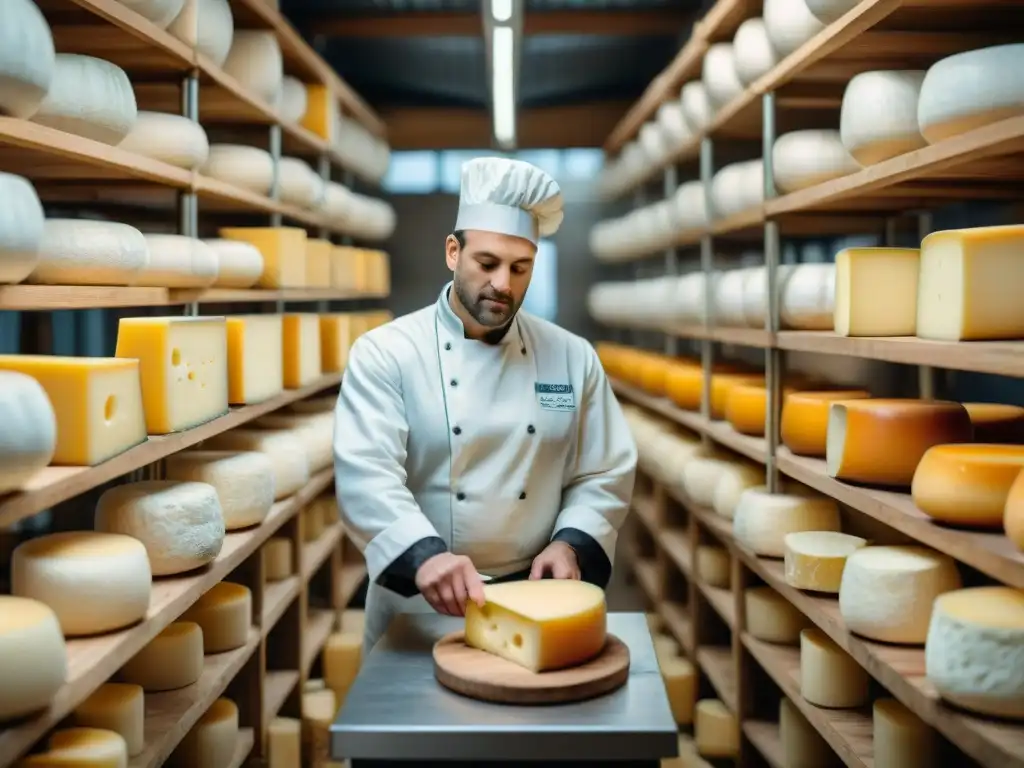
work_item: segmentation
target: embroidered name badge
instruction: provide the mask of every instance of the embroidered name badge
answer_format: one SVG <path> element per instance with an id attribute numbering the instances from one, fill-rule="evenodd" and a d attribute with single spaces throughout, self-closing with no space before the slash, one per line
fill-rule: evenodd
<path id="1" fill-rule="evenodd" d="M 540 407 L 546 410 L 561 411 L 574 411 L 576 406 L 572 384 L 553 384 L 535 383 L 535 390 Z"/>

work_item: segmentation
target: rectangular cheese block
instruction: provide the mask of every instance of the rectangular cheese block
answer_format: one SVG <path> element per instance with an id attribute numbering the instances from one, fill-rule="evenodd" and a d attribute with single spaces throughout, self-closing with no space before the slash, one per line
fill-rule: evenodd
<path id="1" fill-rule="evenodd" d="M 268 763 L 267 768 L 298 768 L 301 764 L 301 724 L 298 719 L 277 717 L 270 721 L 268 729 L 267 754 Z"/>
<path id="2" fill-rule="evenodd" d="M 120 318 L 115 355 L 120 358 L 133 358 L 139 361 L 143 401 L 147 429 L 150 434 L 166 434 L 189 429 L 223 415 L 228 412 L 228 372 L 227 325 L 224 317 L 158 317 Z"/>
<path id="3" fill-rule="evenodd" d="M 227 317 L 227 336 L 229 389 L 228 396 L 230 405 L 240 405 L 258 403 L 280 394 L 283 390 L 283 321 L 281 315 L 239 315 Z"/>
<path id="4" fill-rule="evenodd" d="M 1020 287 L 1024 282 L 1024 225 L 1011 225 L 934 232 L 922 241 L 918 299 L 917 334 L 921 338 L 944 341 L 1024 339 L 1024 302 L 1021 298 Z"/>
<path id="5" fill-rule="evenodd" d="M 390 267 L 388 254 L 379 250 L 367 251 L 366 261 L 367 265 L 367 291 L 372 294 L 380 296 L 386 296 L 390 294 Z"/>
<path id="6" fill-rule="evenodd" d="M 306 248 L 306 286 L 312 288 L 331 288 L 331 254 L 334 247 L 330 241 L 322 239 L 307 239 Z"/>
<path id="7" fill-rule="evenodd" d="M 917 249 L 856 247 L 844 249 L 836 255 L 834 326 L 837 335 L 851 337 L 890 337 L 915 335 L 917 323 L 918 278 L 921 252 Z"/>
<path id="8" fill-rule="evenodd" d="M 332 250 L 331 263 L 331 284 L 334 288 L 355 293 L 362 290 L 361 286 L 365 283 L 364 272 L 361 268 L 361 249 L 349 246 L 337 246 Z"/>
<path id="9" fill-rule="evenodd" d="M 274 289 L 305 286 L 306 276 L 306 250 L 307 236 L 304 229 L 290 227 L 232 227 L 219 230 L 220 238 L 248 242 L 259 249 L 264 259 L 264 270 L 257 283 L 258 288 Z"/>
<path id="10" fill-rule="evenodd" d="M 323 373 L 333 373 L 343 371 L 347 362 L 348 354 L 360 324 L 354 313 L 333 313 L 319 316 L 320 325 L 321 367 Z"/>
<path id="11" fill-rule="evenodd" d="M 312 313 L 291 313 L 283 316 L 283 370 L 284 386 L 289 389 L 297 389 L 312 383 L 321 377 L 321 349 L 319 316 Z"/>
<path id="12" fill-rule="evenodd" d="M 321 84 L 306 84 L 307 98 L 307 108 L 302 120 L 301 125 L 332 145 L 339 137 L 340 109 L 337 100 L 331 90 Z"/>
<path id="13" fill-rule="evenodd" d="M 32 377 L 43 387 L 50 401 L 56 418 L 57 430 L 56 448 L 51 463 L 56 465 L 94 466 L 146 441 L 147 437 L 138 360 L 32 355 L 0 355 L 0 370 L 16 371 Z"/>

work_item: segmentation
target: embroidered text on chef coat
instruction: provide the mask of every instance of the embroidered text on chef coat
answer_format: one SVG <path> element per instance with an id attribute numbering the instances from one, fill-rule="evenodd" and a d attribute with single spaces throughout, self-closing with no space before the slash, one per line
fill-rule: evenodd
<path id="1" fill-rule="evenodd" d="M 573 386 L 569 384 L 552 384 L 539 382 L 534 385 L 539 406 L 543 409 L 557 411 L 574 411 L 576 407 Z"/>

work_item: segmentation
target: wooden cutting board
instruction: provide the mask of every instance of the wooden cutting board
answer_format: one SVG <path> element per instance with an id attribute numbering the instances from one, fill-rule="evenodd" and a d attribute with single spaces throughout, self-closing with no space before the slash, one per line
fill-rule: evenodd
<path id="1" fill-rule="evenodd" d="M 540 673 L 535 673 L 509 661 L 467 645 L 464 640 L 464 631 L 459 631 L 445 636 L 436 643 L 433 650 L 435 676 L 442 685 L 465 696 L 486 701 L 511 704 L 554 704 L 580 701 L 606 694 L 622 686 L 628 678 L 630 658 L 628 647 L 614 635 L 608 634 L 605 647 L 600 655 L 579 667 Z"/>

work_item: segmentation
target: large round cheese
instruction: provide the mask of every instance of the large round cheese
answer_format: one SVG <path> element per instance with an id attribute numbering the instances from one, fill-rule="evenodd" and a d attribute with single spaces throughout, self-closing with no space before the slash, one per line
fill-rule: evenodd
<path id="1" fill-rule="evenodd" d="M 825 391 L 792 392 L 785 395 L 781 414 L 780 435 L 782 443 L 794 454 L 821 457 L 826 455 L 826 439 L 830 406 L 834 402 L 852 399 L 864 399 L 871 396 L 866 390 L 836 390 Z"/>
<path id="2" fill-rule="evenodd" d="M 744 593 L 747 632 L 756 639 L 771 643 L 792 645 L 799 641 L 801 631 L 810 625 L 810 621 L 800 610 L 769 586 L 760 586 L 747 589 Z"/>
<path id="3" fill-rule="evenodd" d="M 736 74 L 743 85 L 749 85 L 768 72 L 778 63 L 779 57 L 769 40 L 764 21 L 760 16 L 745 20 L 738 28 L 733 41 Z"/>
<path id="4" fill-rule="evenodd" d="M 31 117 L 45 97 L 52 83 L 55 65 L 55 52 L 50 27 L 35 3 L 30 0 L 4 0 L 0 5 L 0 114 L 24 119 Z"/>
<path id="5" fill-rule="evenodd" d="M 208 484 L 215 489 L 220 503 L 225 529 L 229 531 L 243 528 L 262 523 L 274 502 L 274 469 L 271 460 L 266 454 L 255 452 L 240 452 L 189 450 L 168 457 L 165 461 L 165 479 L 176 481 L 188 481 Z"/>
<path id="6" fill-rule="evenodd" d="M 731 462 L 717 458 L 705 457 L 697 457 L 689 461 L 683 468 L 682 480 L 685 491 L 691 502 L 702 507 L 710 507 L 713 503 L 715 488 L 725 469 L 729 467 Z"/>
<path id="7" fill-rule="evenodd" d="M 922 134 L 928 142 L 933 143 L 1007 118 L 1024 115 L 1024 82 L 1014 75 L 1024 69 L 1024 42 L 962 52 L 940 60 L 929 68 L 922 84 L 917 109 L 918 123 Z"/>
<path id="8" fill-rule="evenodd" d="M 79 219 L 52 219 L 46 219 L 43 239 L 39 249 L 39 261 L 26 282 L 55 285 L 132 285 L 149 265 L 149 249 L 145 238 L 139 230 L 127 224 Z"/>
<path id="9" fill-rule="evenodd" d="M 283 72 L 283 56 L 276 32 L 272 30 L 246 30 L 235 30 L 228 55 L 223 65 L 223 69 L 226 74 L 236 79 L 243 88 L 268 104 L 273 104 L 282 86 Z"/>
<path id="10" fill-rule="evenodd" d="M 32 184 L 22 177 L 0 172 L 0 200 L 4 201 L 0 209 L 0 284 L 16 284 L 28 277 L 38 263 L 39 255 L 38 251 L 44 235 L 44 215 L 42 205 Z"/>
<path id="11" fill-rule="evenodd" d="M 933 446 L 925 452 L 914 474 L 911 489 L 914 502 L 919 509 L 936 520 L 953 525 L 1001 528 L 1009 491 L 1024 465 L 1024 446 L 992 444 L 950 444 Z"/>
<path id="12" fill-rule="evenodd" d="M 204 443 L 205 447 L 216 450 L 257 451 L 268 455 L 274 467 L 275 500 L 281 500 L 300 490 L 309 480 L 310 473 L 306 450 L 298 433 L 288 431 L 249 429 L 235 429 L 228 432 L 216 435 Z"/>
<path id="13" fill-rule="evenodd" d="M 741 384 L 731 388 L 726 401 L 725 417 L 734 430 L 742 434 L 754 436 L 761 436 L 765 435 L 768 393 L 766 387 L 761 384 Z M 787 387 L 782 390 L 782 397 L 793 391 Z"/>
<path id="14" fill-rule="evenodd" d="M 746 322 L 743 309 L 743 289 L 746 276 L 744 269 L 737 269 L 724 272 L 715 283 L 714 306 L 714 317 L 716 325 L 729 326 L 744 326 Z"/>
<path id="15" fill-rule="evenodd" d="M 869 676 L 863 668 L 818 627 L 809 627 L 800 633 L 800 676 L 801 694 L 809 702 L 819 707 L 834 708 L 855 708 L 865 704 L 869 697 Z"/>
<path id="16" fill-rule="evenodd" d="M 702 72 L 702 80 L 707 94 L 714 108 L 719 108 L 729 103 L 743 92 L 743 84 L 739 79 L 736 71 L 733 44 L 729 43 L 713 43 L 708 49 L 704 58 Z"/>
<path id="17" fill-rule="evenodd" d="M 145 286 L 179 288 L 199 288 L 211 286 L 217 279 L 219 268 L 217 253 L 201 240 L 180 235 L 160 234 L 146 234 L 145 238 L 149 254 L 149 262 L 132 284 L 136 286 Z"/>
<path id="18" fill-rule="evenodd" d="M 167 28 L 170 33 L 209 58 L 215 66 L 220 67 L 225 63 L 230 50 L 234 33 L 234 21 L 229 0 L 194 0 L 194 2 L 186 2 L 181 12 Z"/>
<path id="19" fill-rule="evenodd" d="M 831 748 L 819 732 L 810 724 L 796 705 L 784 695 L 780 700 L 779 715 L 779 735 L 786 768 L 831 768 L 840 763 Z"/>
<path id="20" fill-rule="evenodd" d="M 211 239 L 202 241 L 213 251 L 217 258 L 217 274 L 213 287 L 243 289 L 253 287 L 262 275 L 265 267 L 265 261 L 261 252 L 256 246 L 242 240 Z"/>
<path id="21" fill-rule="evenodd" d="M 179 14 L 186 3 L 186 0 L 119 0 L 122 4 L 141 15 L 161 29 L 166 29 Z"/>
<path id="22" fill-rule="evenodd" d="M 199 123 L 181 115 L 148 111 L 139 111 L 136 123 L 128 134 L 120 141 L 119 148 L 188 170 L 193 170 L 202 166 L 209 158 L 210 146 L 206 132 Z"/>
<path id="23" fill-rule="evenodd" d="M 48 737 L 46 749 L 23 758 L 18 763 L 19 768 L 127 768 L 129 756 L 126 742 L 121 735 L 113 731 L 95 728 L 68 728 L 52 732 Z"/>
<path id="24" fill-rule="evenodd" d="M 868 71 L 857 75 L 847 85 L 842 101 L 840 121 L 840 132 L 842 143 L 851 155 L 864 167 L 924 147 L 926 143 L 918 128 L 917 111 L 918 98 L 925 73 L 917 70 L 891 71 Z"/>
<path id="25" fill-rule="evenodd" d="M 169 625 L 123 665 L 119 674 L 123 681 L 141 686 L 145 692 L 156 692 L 180 689 L 193 684 L 200 678 L 204 667 L 203 634 L 199 625 L 193 622 L 178 621 Z"/>
<path id="26" fill-rule="evenodd" d="M 700 581 L 712 587 L 728 589 L 731 581 L 731 557 L 725 547 L 702 545 L 697 547 L 696 554 L 697 571 Z"/>
<path id="27" fill-rule="evenodd" d="M 318 208 L 325 194 L 325 185 L 320 176 L 306 163 L 300 159 L 289 157 L 282 157 L 278 163 L 279 185 L 278 189 L 280 200 L 286 203 L 309 209 Z"/>
<path id="28" fill-rule="evenodd" d="M 670 151 L 676 151 L 693 138 L 692 130 L 686 121 L 680 100 L 664 102 L 658 109 L 656 115 L 656 120 L 664 135 Z"/>
<path id="29" fill-rule="evenodd" d="M 972 426 L 966 410 L 960 403 L 904 399 L 864 399 L 835 402 L 831 404 L 827 434 L 826 461 L 828 475 L 839 480 L 884 485 L 907 487 L 911 485 L 917 466 L 927 450 L 933 446 L 945 443 L 969 442 L 972 437 Z"/>
<path id="30" fill-rule="evenodd" d="M 731 462 L 719 474 L 714 489 L 712 500 L 713 510 L 719 515 L 728 519 L 732 519 L 741 494 L 748 489 L 765 484 L 765 472 L 762 466 L 744 462 Z"/>
<path id="31" fill-rule="evenodd" d="M 1024 470 L 1018 476 L 1008 492 L 1005 508 L 1003 521 L 1006 534 L 1010 541 L 1020 550 L 1024 551 Z"/>
<path id="32" fill-rule="evenodd" d="M 824 497 L 783 493 L 771 494 L 764 488 L 749 488 L 741 494 L 735 510 L 733 524 L 734 534 L 738 542 L 758 555 L 781 558 L 785 555 L 784 537 L 788 534 L 803 531 L 840 531 L 840 520 L 838 506 L 834 500 Z"/>
<path id="33" fill-rule="evenodd" d="M 979 714 L 1024 719 L 1024 592 L 1006 587 L 994 586 L 959 590 L 939 596 L 935 602 L 925 648 L 926 675 L 943 698 L 957 706 Z"/>
<path id="34" fill-rule="evenodd" d="M 939 764 L 936 754 L 938 740 L 933 729 L 895 698 L 876 699 L 873 705 L 873 768 L 931 768 Z"/>
<path id="35" fill-rule="evenodd" d="M 130 536 L 90 531 L 75 531 L 50 534 L 28 540 L 15 549 L 11 561 L 11 592 L 18 596 L 35 599 L 49 606 L 56 614 L 65 637 L 101 634 L 126 627 L 144 618 L 149 608 L 152 580 L 150 564 L 143 544 Z"/>
<path id="36" fill-rule="evenodd" d="M 129 757 L 140 754 L 145 746 L 144 732 L 145 720 L 144 692 L 141 686 L 127 683 L 104 683 L 74 709 L 72 720 L 76 726 L 109 730 L 119 734 L 125 740 Z"/>
<path id="37" fill-rule="evenodd" d="M 713 109 L 707 92 L 703 83 L 697 80 L 688 82 L 682 86 L 680 93 L 681 102 L 687 122 L 695 132 L 700 132 L 709 126 L 713 118 Z"/>
<path id="38" fill-rule="evenodd" d="M 719 699 L 704 699 L 697 702 L 695 710 L 694 727 L 695 742 L 700 755 L 713 758 L 734 758 L 738 755 L 740 738 L 738 721 L 733 713 Z"/>
<path id="39" fill-rule="evenodd" d="M 57 426 L 54 411 L 46 392 L 36 379 L 22 373 L 11 371 L 0 371 L 0 424 L 5 425 L 0 432 L 0 495 L 19 490 L 35 473 L 49 465 L 56 449 Z"/>
<path id="40" fill-rule="evenodd" d="M 201 173 L 219 181 L 234 185 L 261 195 L 269 195 L 272 186 L 274 175 L 274 164 L 272 156 L 266 151 L 255 147 L 230 144 L 213 144 L 210 148 L 208 160 L 200 168 Z"/>
<path id="41" fill-rule="evenodd" d="M 333 465 L 334 456 L 334 414 L 303 414 L 271 413 L 257 420 L 252 425 L 259 429 L 286 430 L 296 430 L 297 434 L 303 441 L 311 474 Z"/>
<path id="42" fill-rule="evenodd" d="M 974 443 L 987 443 L 1024 444 L 1024 407 L 1015 405 L 991 403 L 963 403 L 972 422 Z"/>
<path id="43" fill-rule="evenodd" d="M 839 19 L 848 11 L 857 5 L 861 0 L 806 0 L 807 7 L 813 15 L 821 21 L 827 24 Z"/>
<path id="44" fill-rule="evenodd" d="M 65 682 L 67 673 L 67 652 L 58 617 L 50 607 L 37 600 L 0 595 L 0 681 L 0 723 L 17 719 L 44 709 Z"/>
<path id="45" fill-rule="evenodd" d="M 848 557 L 868 543 L 865 539 L 836 531 L 805 531 L 788 534 L 784 539 L 784 571 L 787 584 L 802 590 L 835 594 L 839 593 L 843 571 Z"/>
<path id="46" fill-rule="evenodd" d="M 773 148 L 773 171 L 776 186 L 781 193 L 790 193 L 856 172 L 861 167 L 842 144 L 839 131 L 818 129 L 788 132 L 777 139 Z"/>
<path id="47" fill-rule="evenodd" d="M 795 330 L 832 330 L 835 301 L 836 273 L 835 265 L 826 263 L 794 264 L 781 285 L 780 298 L 780 317 L 783 328 Z"/>
<path id="48" fill-rule="evenodd" d="M 182 621 L 197 623 L 202 631 L 204 654 L 220 653 L 242 647 L 246 643 L 252 622 L 252 598 L 251 591 L 243 585 L 225 581 L 215 584 L 192 605 L 182 616 Z"/>
<path id="49" fill-rule="evenodd" d="M 172 768 L 223 768 L 232 764 L 237 745 L 239 726 L 239 710 L 234 702 L 226 698 L 218 698 L 189 731 L 173 754 L 168 764 Z"/>
<path id="50" fill-rule="evenodd" d="M 764 384 L 764 376 L 759 373 L 718 373 L 712 375 L 710 412 L 713 419 L 721 420 L 726 418 L 726 410 L 729 396 L 732 390 L 737 386 Z"/>
<path id="51" fill-rule="evenodd" d="M 811 13 L 805 0 L 765 0 L 763 7 L 764 21 L 768 38 L 774 50 L 783 58 L 794 52 L 802 45 L 824 29 L 825 25 Z"/>
<path id="52" fill-rule="evenodd" d="M 148 480 L 114 486 L 103 493 L 97 503 L 95 515 L 96 530 L 128 535 L 144 543 L 154 576 L 173 575 L 190 571 L 203 566 L 214 560 L 221 551 L 225 534 L 225 522 L 216 490 L 213 486 L 202 482 L 180 482 L 172 480 Z"/>
<path id="53" fill-rule="evenodd" d="M 101 59 L 75 54 L 56 54 L 53 78 L 46 96 L 31 118 L 33 122 L 110 145 L 116 145 L 130 132 L 136 121 L 137 109 L 134 91 L 127 75 L 120 67 Z"/>
<path id="54" fill-rule="evenodd" d="M 283 121 L 289 123 L 301 123 L 308 109 L 308 94 L 305 84 L 300 80 L 286 74 L 282 79 L 281 90 L 277 105 L 280 114 Z"/>

